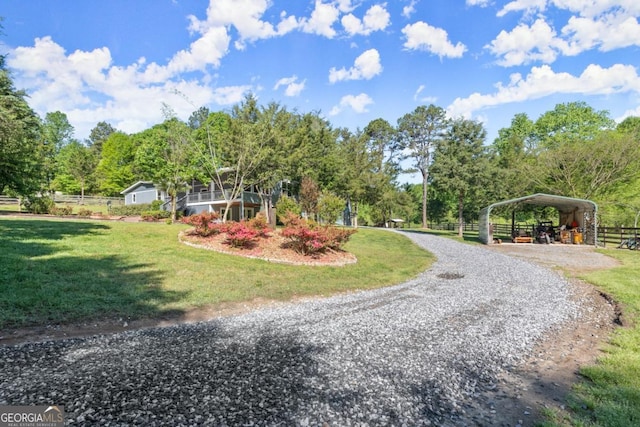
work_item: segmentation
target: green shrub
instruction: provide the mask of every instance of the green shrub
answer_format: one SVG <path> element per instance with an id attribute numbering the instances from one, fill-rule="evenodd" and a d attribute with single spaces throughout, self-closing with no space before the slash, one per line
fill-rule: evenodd
<path id="1" fill-rule="evenodd" d="M 23 200 L 23 205 L 26 210 L 34 214 L 49 214 L 55 206 L 55 202 L 51 198 L 47 196 L 37 197 L 39 196 L 29 196 Z"/>
<path id="2" fill-rule="evenodd" d="M 290 212 L 291 213 L 298 215 L 300 215 L 301 211 L 300 207 L 293 198 L 291 198 L 283 194 L 278 201 L 276 205 L 276 214 L 277 218 L 280 223 L 284 224 L 284 220 Z"/>
<path id="3" fill-rule="evenodd" d="M 50 209 L 49 213 L 57 216 L 65 216 L 72 215 L 73 211 L 73 207 L 69 206 L 60 207 L 56 206 L 54 206 Z"/>
<path id="4" fill-rule="evenodd" d="M 78 212 L 78 216 L 84 217 L 88 217 L 94 214 L 93 213 L 91 210 L 84 208 L 80 208 Z"/>
<path id="5" fill-rule="evenodd" d="M 150 205 L 150 209 L 148 210 L 157 211 L 162 210 L 161 208 L 164 203 L 164 201 L 160 200 L 154 200 Z"/>
<path id="6" fill-rule="evenodd" d="M 137 204 L 135 205 L 126 205 L 116 206 L 112 207 L 110 211 L 111 215 L 122 216 L 135 216 L 142 215 L 143 212 L 152 211 L 151 204 Z"/>
<path id="7" fill-rule="evenodd" d="M 161 210 L 152 210 L 150 211 L 145 211 L 141 213 L 141 217 L 143 221 L 156 222 L 161 220 L 165 220 L 169 218 L 170 218 L 171 214 L 170 212 Z"/>
<path id="8" fill-rule="evenodd" d="M 334 193 L 323 192 L 318 202 L 318 213 L 323 222 L 330 224 L 335 224 L 342 215 L 345 209 L 345 201 L 341 198 L 333 194 Z"/>

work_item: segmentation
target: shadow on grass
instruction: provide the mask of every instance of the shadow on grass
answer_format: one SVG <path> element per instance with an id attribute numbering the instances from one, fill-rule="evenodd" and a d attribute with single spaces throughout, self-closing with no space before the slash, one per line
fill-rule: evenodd
<path id="1" fill-rule="evenodd" d="M 0 228 L 0 329 L 14 328 L 46 324 L 60 324 L 83 320 L 111 318 L 137 318 L 165 314 L 161 307 L 184 296 L 178 292 L 168 292 L 161 288 L 162 276 L 153 264 L 112 254 L 101 255 L 98 250 L 75 256 L 72 250 L 73 240 L 67 242 L 63 239 L 95 235 L 108 235 L 110 227 L 104 224 L 70 221 L 1 220 Z"/>

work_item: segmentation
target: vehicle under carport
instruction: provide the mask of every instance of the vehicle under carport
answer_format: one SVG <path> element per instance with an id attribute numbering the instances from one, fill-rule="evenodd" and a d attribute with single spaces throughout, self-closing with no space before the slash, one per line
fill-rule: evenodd
<path id="1" fill-rule="evenodd" d="M 486 244 L 494 244 L 493 231 L 493 226 L 490 221 L 491 212 L 494 208 L 504 206 L 513 205 L 514 213 L 521 205 L 532 205 L 557 208 L 558 214 L 558 224 L 576 224 L 583 234 L 583 243 L 593 245 L 597 245 L 597 204 L 590 200 L 538 193 L 531 195 L 494 203 L 482 209 L 479 216 L 479 239 Z M 512 214 L 512 230 L 515 230 L 514 217 Z"/>

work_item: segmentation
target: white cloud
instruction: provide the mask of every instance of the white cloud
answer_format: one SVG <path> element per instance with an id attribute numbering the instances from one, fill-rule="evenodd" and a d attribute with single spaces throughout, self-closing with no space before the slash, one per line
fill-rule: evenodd
<path id="1" fill-rule="evenodd" d="M 238 32 L 239 38 L 234 44 L 237 49 L 243 50 L 248 42 L 284 35 L 298 27 L 298 22 L 294 16 L 287 17 L 285 13 L 280 15 L 281 21 L 275 25 L 262 19 L 267 9 L 271 6 L 271 2 L 267 0 L 210 0 L 205 20 L 199 20 L 193 15 L 189 16 L 190 22 L 190 31 L 205 34 L 214 29 L 226 31 L 226 27 L 233 26 Z"/>
<path id="2" fill-rule="evenodd" d="M 503 66 L 512 66 L 525 64 L 535 61 L 540 61 L 544 63 L 551 63 L 555 61 L 560 51 L 561 52 L 569 53 L 569 47 L 566 42 L 557 37 L 555 30 L 542 18 L 538 18 L 531 26 L 524 24 L 520 24 L 510 32 L 505 31 L 501 31 L 494 41 L 484 47 L 490 50 L 493 54 L 500 58 L 497 63 Z"/>
<path id="3" fill-rule="evenodd" d="M 640 105 L 634 109 L 627 110 L 619 117 L 614 120 L 619 123 L 623 121 L 625 119 L 629 117 L 640 117 Z"/>
<path id="4" fill-rule="evenodd" d="M 489 0 L 466 0 L 466 5 L 468 6 L 472 6 L 487 7 L 489 3 Z"/>
<path id="5" fill-rule="evenodd" d="M 228 46 L 231 39 L 223 27 L 214 27 L 209 29 L 198 39 L 193 42 L 188 50 L 182 50 L 176 53 L 167 66 L 167 70 L 171 76 L 177 73 L 197 70 L 201 71 L 205 70 L 208 65 L 219 66 L 221 58 L 225 56 L 228 51 Z M 165 74 L 164 78 L 169 77 Z"/>
<path id="6" fill-rule="evenodd" d="M 447 32 L 443 29 L 434 27 L 421 21 L 406 26 L 401 30 L 407 39 L 403 46 L 410 50 L 425 50 L 442 57 L 447 57 L 458 58 L 463 56 L 463 54 L 467 49 L 465 45 L 459 42 L 455 46 L 449 41 Z"/>
<path id="7" fill-rule="evenodd" d="M 369 49 L 355 59 L 354 66 L 349 69 L 342 68 L 339 70 L 333 67 L 330 69 L 329 76 L 330 83 L 346 80 L 368 80 L 381 73 L 382 69 L 382 66 L 380 62 L 380 55 L 376 49 Z"/>
<path id="8" fill-rule="evenodd" d="M 517 73 L 511 75 L 511 79 L 508 85 L 497 84 L 497 92 L 490 94 L 474 93 L 465 98 L 457 98 L 447 109 L 451 117 L 459 116 L 470 117 L 472 113 L 487 107 L 541 98 L 549 95 L 562 93 L 571 94 L 594 95 L 607 95 L 616 93 L 631 92 L 640 93 L 640 77 L 633 66 L 618 64 L 605 68 L 595 64 L 590 64 L 579 77 L 565 72 L 555 73 L 550 66 L 533 67 L 524 80 L 521 75 Z"/>
<path id="9" fill-rule="evenodd" d="M 352 14 L 344 15 L 341 21 L 343 26 L 348 34 L 353 35 L 368 35 L 375 31 L 384 30 L 390 23 L 390 15 L 383 5 L 373 5 L 366 13 L 362 20 L 356 17 Z"/>
<path id="10" fill-rule="evenodd" d="M 362 93 L 356 96 L 352 95 L 347 95 L 341 98 L 339 105 L 333 107 L 329 114 L 329 115 L 334 116 L 342 112 L 345 108 L 349 108 L 358 113 L 364 113 L 368 112 L 367 107 L 368 106 L 374 103 L 374 102 L 366 93 Z"/>
<path id="11" fill-rule="evenodd" d="M 640 14 L 640 3 L 636 0 L 558 0 L 549 0 L 556 7 L 560 9 L 565 9 L 585 17 L 594 17 L 608 11 L 623 11 L 628 14 L 635 15 Z"/>
<path id="12" fill-rule="evenodd" d="M 212 98 L 217 104 L 222 105 L 232 105 L 241 102 L 245 94 L 249 93 L 254 88 L 250 85 L 240 85 L 238 86 L 233 86 L 217 88 L 214 90 Z"/>
<path id="13" fill-rule="evenodd" d="M 563 35 L 568 37 L 575 51 L 580 52 L 588 50 L 597 47 L 602 51 L 609 51 L 630 46 L 640 46 L 640 25 L 636 17 L 626 15 L 622 13 L 611 13 L 597 18 L 571 17 L 568 23 L 562 30 Z"/>
<path id="14" fill-rule="evenodd" d="M 355 7 L 352 3 L 352 0 L 334 0 L 334 3 L 337 4 L 337 8 L 338 8 L 340 12 L 347 13 L 351 12 Z"/>
<path id="15" fill-rule="evenodd" d="M 326 4 L 321 1 L 323 0 L 316 0 L 315 4 L 315 8 L 312 13 L 310 18 L 302 18 L 300 24 L 303 32 L 321 35 L 331 39 L 337 34 L 332 25 L 339 19 L 340 10 L 332 4 Z"/>
<path id="16" fill-rule="evenodd" d="M 305 88 L 306 80 L 301 81 L 303 82 L 298 82 L 298 77 L 294 75 L 290 77 L 282 78 L 277 82 L 273 89 L 276 90 L 281 86 L 285 86 L 285 95 L 289 97 L 294 97 L 299 95 Z"/>
<path id="17" fill-rule="evenodd" d="M 541 12 L 545 10 L 547 5 L 547 0 L 517 0 L 507 3 L 497 14 L 498 17 L 502 17 L 510 12 L 514 12 L 523 11 L 527 14 L 532 14 L 535 12 Z"/>
<path id="18" fill-rule="evenodd" d="M 426 85 L 420 85 L 414 94 L 413 99 L 418 102 L 422 103 L 435 104 L 437 101 L 437 97 L 431 96 L 422 96 L 422 93 L 426 87 L 424 86 Z"/>
<path id="19" fill-rule="evenodd" d="M 635 0 L 616 1 L 612 0 L 519 0 L 508 3 L 497 15 L 502 16 L 511 11 L 524 11 L 526 16 L 536 13 L 542 13 L 551 5 L 563 11 L 567 11 L 572 14 L 559 34 L 546 23 L 543 17 L 539 17 L 531 27 L 522 23 L 510 31 L 502 31 L 487 47 L 499 58 L 498 63 L 505 66 L 519 65 L 534 61 L 553 62 L 559 54 L 574 56 L 591 49 L 598 49 L 604 52 L 631 46 L 640 46 L 640 24 L 637 19 L 640 12 L 640 3 Z"/>
<path id="20" fill-rule="evenodd" d="M 411 0 L 410 4 L 403 7 L 402 14 L 402 16 L 406 18 L 410 18 L 416 11 L 415 7 L 418 1 L 419 0 Z"/>
<path id="21" fill-rule="evenodd" d="M 176 89 L 196 105 L 206 105 L 215 102 L 222 106 L 239 102 L 252 86 L 237 86 L 212 90 L 207 84 L 207 74 L 202 82 L 182 80 L 177 74 L 199 68 L 204 68 L 208 62 L 216 61 L 220 52 L 206 52 L 211 39 L 206 36 L 192 43 L 190 50 L 181 51 L 172 58 L 166 67 L 153 63 L 146 65 L 144 57 L 129 66 L 113 66 L 110 50 L 105 47 L 87 51 L 78 50 L 69 54 L 49 37 L 37 38 L 31 47 L 17 47 L 8 56 L 8 66 L 15 71 L 16 86 L 29 88 L 29 105 L 41 115 L 57 110 L 65 112 L 75 129 L 77 138 L 85 138 L 98 121 L 107 121 L 123 131 L 136 132 L 162 121 L 161 106 L 164 101 L 172 106 L 180 117 L 186 118 L 194 108 L 175 93 Z"/>

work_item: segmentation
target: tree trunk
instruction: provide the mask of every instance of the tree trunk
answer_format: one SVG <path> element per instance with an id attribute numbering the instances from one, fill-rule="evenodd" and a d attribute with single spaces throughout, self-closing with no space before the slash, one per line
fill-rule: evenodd
<path id="1" fill-rule="evenodd" d="M 427 228 L 427 198 L 428 174 L 425 172 L 422 173 L 423 178 L 422 189 L 422 228 Z"/>
<path id="2" fill-rule="evenodd" d="M 352 206 L 354 206 L 352 218 L 352 226 L 357 229 L 358 227 L 358 209 L 357 202 Z"/>
<path id="3" fill-rule="evenodd" d="M 177 195 L 171 195 L 171 221 L 174 222 L 176 221 L 176 203 Z"/>
<path id="4" fill-rule="evenodd" d="M 226 223 L 229 217 L 230 212 L 233 201 L 227 199 L 226 204 L 225 212 L 222 219 L 223 223 Z"/>
<path id="5" fill-rule="evenodd" d="M 462 192 L 461 191 L 458 197 L 458 235 L 459 237 L 463 237 L 463 227 L 464 219 L 463 217 L 464 193 Z"/>

